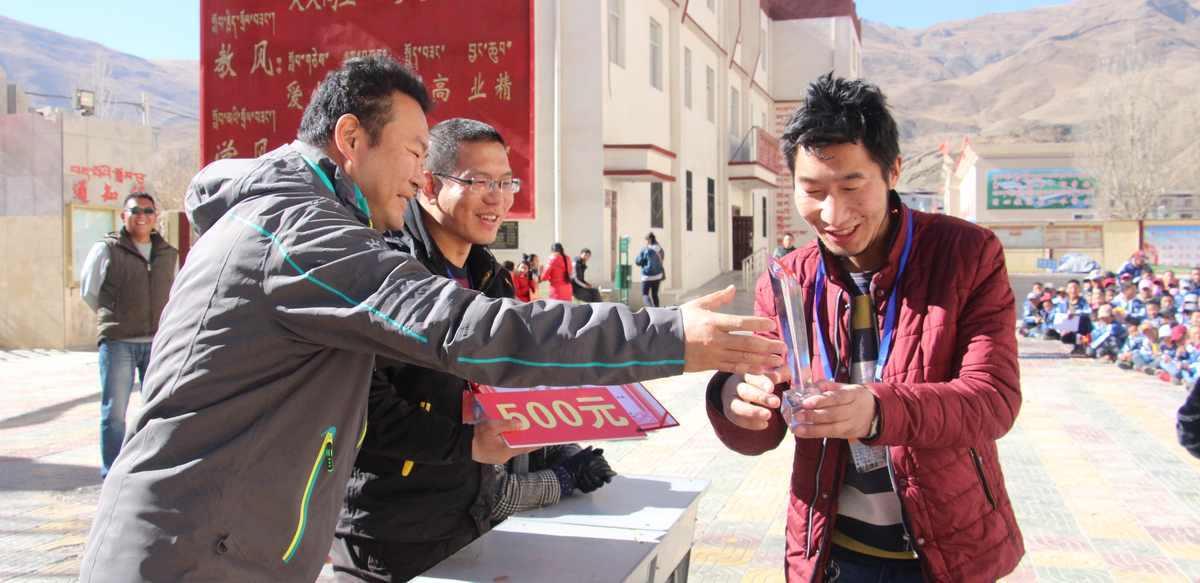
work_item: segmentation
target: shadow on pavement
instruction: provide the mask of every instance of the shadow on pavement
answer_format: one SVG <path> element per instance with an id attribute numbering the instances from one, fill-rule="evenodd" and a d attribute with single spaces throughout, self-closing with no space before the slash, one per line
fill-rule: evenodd
<path id="1" fill-rule="evenodd" d="M 42 424 L 55 420 L 67 411 L 76 406 L 89 403 L 99 404 L 101 393 L 95 394 L 52 405 L 0 421 L 0 430 Z"/>
<path id="2" fill-rule="evenodd" d="M 26 458 L 5 457 L 0 456 L 0 491 L 66 491 L 102 483 L 99 467 L 58 464 L 42 464 Z"/>
<path id="3" fill-rule="evenodd" d="M 1075 357 L 1080 357 L 1077 355 L 1074 356 L 1069 353 L 1019 353 L 1019 360 L 1069 360 Z"/>

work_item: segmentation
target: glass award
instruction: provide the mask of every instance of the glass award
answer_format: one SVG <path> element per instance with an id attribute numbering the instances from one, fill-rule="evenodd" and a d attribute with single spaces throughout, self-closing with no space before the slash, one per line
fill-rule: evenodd
<path id="1" fill-rule="evenodd" d="M 811 359 L 807 342 L 807 327 L 800 284 L 794 273 L 769 254 L 766 254 L 767 270 L 771 280 L 776 311 L 781 327 L 781 336 L 787 347 L 786 359 L 789 365 L 791 375 L 790 388 L 784 391 L 781 406 L 781 411 L 789 427 L 803 423 L 795 421 L 793 413 L 801 410 L 803 400 L 820 392 L 811 381 Z"/>

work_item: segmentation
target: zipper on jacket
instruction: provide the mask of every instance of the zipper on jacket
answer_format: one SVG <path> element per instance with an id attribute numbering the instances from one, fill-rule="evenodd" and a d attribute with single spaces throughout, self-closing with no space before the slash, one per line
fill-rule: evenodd
<path id="1" fill-rule="evenodd" d="M 890 448 L 886 448 L 887 466 L 893 489 L 899 499 L 901 512 L 901 522 L 904 532 L 903 539 L 909 543 L 910 547 L 917 555 L 919 560 L 924 563 L 924 559 L 923 552 L 915 542 L 911 535 L 911 529 L 906 508 L 905 510 L 903 499 L 900 495 L 900 491 L 892 462 L 892 458 Z M 936 583 L 936 580 L 928 573 L 928 569 L 925 569 L 926 573 L 925 576 L 928 583 Z"/>
<path id="2" fill-rule="evenodd" d="M 808 518 L 808 530 L 806 542 L 806 559 L 810 559 L 812 552 L 813 518 L 816 504 L 820 498 L 820 476 L 828 445 L 828 438 L 824 438 L 822 442 L 822 447 L 815 475 L 814 497 L 809 509 Z"/>
<path id="3" fill-rule="evenodd" d="M 969 451 L 984 492 L 989 504 L 993 510 L 996 510 L 996 502 L 991 492 L 990 487 L 985 475 L 981 456 L 978 453 L 974 447 L 970 447 Z"/>
<path id="4" fill-rule="evenodd" d="M 307 520 L 308 507 L 316 480 L 323 461 L 327 472 L 332 472 L 333 456 L 332 444 L 337 427 L 331 427 L 323 433 L 323 439 L 321 447 L 313 467 L 302 499 L 298 527 L 289 547 L 282 558 L 284 562 L 289 562 L 294 555 L 304 534 Z"/>

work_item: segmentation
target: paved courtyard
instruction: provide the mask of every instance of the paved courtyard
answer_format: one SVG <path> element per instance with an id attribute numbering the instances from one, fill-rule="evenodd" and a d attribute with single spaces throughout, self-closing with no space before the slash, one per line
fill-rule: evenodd
<path id="1" fill-rule="evenodd" d="M 1200 463 L 1176 445 L 1173 419 L 1185 391 L 1156 379 L 1065 355 L 1061 344 L 1021 340 L 1021 364 L 1025 402 L 1015 429 L 999 443 L 1003 466 L 1029 552 L 1017 571 L 1003 581 L 1200 582 Z M 74 580 L 99 490 L 98 410 L 99 387 L 96 354 L 41 351 L 0 352 L 0 551 L 0 580 L 57 582 Z M 791 454 L 787 446 L 756 458 L 730 453 L 714 437 L 704 415 L 702 392 L 709 375 L 689 374 L 646 384 L 683 424 L 644 441 L 603 444 L 608 457 L 621 472 L 707 478 L 713 485 L 701 502 L 691 566 L 692 582 L 783 582 L 784 513 Z"/>

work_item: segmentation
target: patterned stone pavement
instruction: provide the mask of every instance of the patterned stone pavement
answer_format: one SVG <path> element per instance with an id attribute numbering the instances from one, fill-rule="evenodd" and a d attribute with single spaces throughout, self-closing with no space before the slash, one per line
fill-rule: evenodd
<path id="1" fill-rule="evenodd" d="M 1175 444 L 1174 413 L 1185 397 L 1182 389 L 1145 376 L 1066 356 L 1060 344 L 1021 340 L 1021 363 L 1025 402 L 1016 426 L 1000 443 L 1003 468 L 1028 548 L 1025 560 L 1005 582 L 1200 582 L 1200 463 Z M 74 580 L 99 489 L 98 418 L 98 376 L 95 353 L 0 352 L 0 544 L 0 580 L 53 582 Z M 787 484 L 790 471 L 790 449 L 785 446 L 754 459 L 729 452 L 714 437 L 703 412 L 702 391 L 708 375 L 692 374 L 646 383 L 683 424 L 641 441 L 602 444 L 617 471 L 706 478 L 713 484 L 701 502 L 691 568 L 692 582 L 781 583 Z"/>

